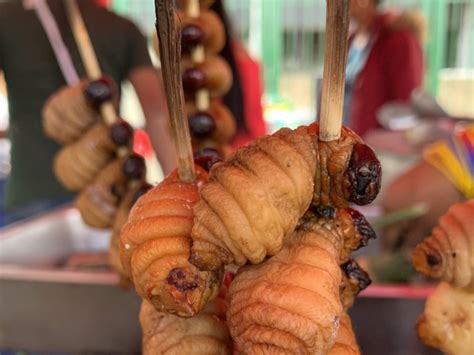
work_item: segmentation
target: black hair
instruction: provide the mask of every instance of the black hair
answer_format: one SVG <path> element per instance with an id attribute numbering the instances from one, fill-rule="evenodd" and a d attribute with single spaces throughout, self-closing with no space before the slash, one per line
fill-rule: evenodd
<path id="1" fill-rule="evenodd" d="M 213 10 L 220 18 L 224 25 L 226 42 L 224 47 L 219 54 L 227 61 L 232 71 L 233 79 L 233 83 L 228 93 L 223 97 L 223 101 L 230 110 L 234 116 L 238 130 L 242 131 L 247 131 L 244 115 L 244 101 L 241 80 L 236 61 L 232 47 L 231 28 L 230 23 L 221 0 L 216 0 L 209 9 Z"/>

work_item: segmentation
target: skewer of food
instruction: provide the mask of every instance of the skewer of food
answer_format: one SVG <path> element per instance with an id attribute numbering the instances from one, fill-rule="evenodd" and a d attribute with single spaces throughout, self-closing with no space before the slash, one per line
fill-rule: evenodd
<path id="1" fill-rule="evenodd" d="M 325 354 L 334 346 L 340 325 L 340 320 L 345 317 L 345 310 L 352 304 L 353 296 L 370 283 L 364 273 L 359 270 L 357 265 L 351 262 L 351 267 L 346 267 L 351 252 L 367 243 L 367 239 L 375 235 L 366 221 L 361 222 L 357 213 L 351 210 L 342 209 L 338 210 L 330 208 L 309 210 L 283 247 L 277 254 L 258 265 L 246 266 L 239 271 L 230 288 L 230 305 L 228 313 L 229 327 L 233 338 L 243 354 L 268 353 L 294 353 Z M 356 288 L 349 286 L 354 278 Z M 355 269 L 363 279 L 356 276 Z"/>
<path id="2" fill-rule="evenodd" d="M 415 269 L 424 275 L 441 281 L 433 293 L 427 300 L 423 314 L 418 318 L 417 329 L 418 335 L 425 344 L 437 348 L 447 354 L 466 355 L 474 352 L 474 209 L 474 199 L 466 202 L 453 205 L 447 213 L 440 218 L 439 223 L 433 230 L 431 235 L 418 244 L 412 254 L 412 258 Z"/>
<path id="3" fill-rule="evenodd" d="M 105 77 L 95 80 L 85 79 L 74 85 L 67 86 L 62 88 L 50 98 L 45 105 L 42 113 L 44 131 L 47 136 L 62 145 L 69 144 L 77 140 L 93 125 L 101 120 L 99 107 L 105 102 L 112 100 L 116 96 L 111 80 Z"/>
<path id="4" fill-rule="evenodd" d="M 205 354 L 228 355 L 232 354 L 232 343 L 229 331 L 225 321 L 228 304 L 225 299 L 226 292 L 224 286 L 218 297 L 208 304 L 200 314 L 192 318 L 182 318 L 178 316 L 164 312 L 157 311 L 151 304 L 146 301 L 142 302 L 139 318 L 143 333 L 142 346 L 142 354 L 146 355 L 165 354 L 175 355 L 188 354 Z"/>
<path id="5" fill-rule="evenodd" d="M 201 2 L 203 1 L 178 1 L 179 9 L 177 16 L 180 22 L 181 38 L 181 69 L 188 121 L 194 151 L 214 149 L 223 157 L 227 156 L 230 152 L 230 143 L 236 133 L 236 124 L 232 113 L 222 100 L 231 88 L 233 80 L 231 68 L 224 58 L 219 54 L 225 46 L 228 35 L 221 19 L 210 7 L 214 1 Z M 155 47 L 159 54 L 158 41 L 155 41 Z"/>
<path id="6" fill-rule="evenodd" d="M 170 121 L 178 158 L 178 169 L 144 195 L 140 197 L 133 207 L 127 222 L 121 230 L 120 241 L 120 256 L 124 274 L 133 282 L 137 291 L 143 298 L 140 317 L 143 333 L 143 353 L 148 354 L 157 354 L 166 352 L 174 354 L 195 353 L 230 354 L 232 345 L 225 319 L 226 304 L 222 297 L 215 298 L 218 294 L 222 276 L 212 272 L 200 272 L 189 261 L 191 227 L 193 223 L 193 206 L 199 198 L 199 190 L 207 179 L 208 174 L 207 170 L 218 158 L 212 154 L 207 155 L 200 153 L 196 160 L 201 165 L 194 165 L 186 112 L 182 92 L 182 82 L 176 69 L 179 65 L 179 37 L 177 43 L 166 44 L 166 40 L 174 41 L 176 33 L 174 11 L 169 2 L 161 2 L 157 6 L 160 22 L 159 31 L 164 81 L 170 112 Z M 182 277 L 181 269 L 191 269 L 199 277 L 190 288 Z M 202 310 L 204 311 L 192 318 L 182 318 Z M 211 303 L 206 302 L 211 298 L 215 300 Z"/>
<path id="7" fill-rule="evenodd" d="M 231 264 L 242 267 L 229 288 L 227 322 L 234 345 L 234 352 L 243 354 L 270 353 L 359 354 L 347 312 L 358 292 L 371 284 L 368 276 L 351 258 L 351 253 L 376 236 L 362 215 L 347 206 L 351 202 L 362 205 L 372 202 L 380 189 L 381 169 L 375 154 L 356 134 L 340 125 L 341 118 L 335 106 L 342 105 L 342 95 L 330 104 L 324 120 L 337 122 L 304 126 L 294 130 L 283 129 L 235 152 L 225 162 L 220 162 L 212 154 L 201 156 L 193 162 L 189 125 L 182 88 L 183 84 L 177 70 L 181 53 L 180 36 L 176 34 L 176 16 L 170 0 L 156 0 L 157 23 L 162 69 L 170 113 L 171 128 L 178 154 L 178 169 L 157 186 L 139 198 L 121 232 L 120 251 L 123 268 L 146 303 L 147 312 L 162 320 L 169 319 L 179 320 L 179 333 L 172 336 L 186 338 L 189 327 L 205 313 L 206 305 L 215 302 L 223 279 L 224 267 Z M 338 38 L 347 36 L 348 16 L 348 1 L 328 1 L 328 45 L 338 48 L 325 58 L 332 62 L 333 56 L 344 57 L 325 76 L 339 79 L 329 89 L 335 92 L 343 91 L 343 83 L 345 56 L 345 43 L 334 43 Z M 147 351 L 160 353 L 160 344 L 147 346 Z M 185 1 L 194 10 L 201 8 L 198 1 Z M 144 326 L 144 341 L 149 344 L 150 335 Z M 222 330 L 210 327 L 218 340 Z M 189 343 L 189 353 L 199 353 L 197 342 L 195 352 Z M 196 90 L 204 90 L 205 86 L 196 85 Z M 147 322 L 142 313 L 142 325 Z"/>
<path id="8" fill-rule="evenodd" d="M 138 194 L 147 188 L 145 165 L 143 158 L 133 152 L 134 129 L 126 122 L 117 116 L 118 100 L 116 85 L 102 72 L 76 1 L 72 0 L 65 3 L 70 24 L 87 74 L 87 78 L 61 89 L 48 100 L 43 110 L 43 126 L 46 135 L 64 146 L 55 157 L 53 170 L 60 183 L 67 189 L 78 193 L 75 204 L 85 223 L 93 227 L 114 229 L 109 252 L 111 264 L 123 275 L 122 268 L 118 260 L 118 232 Z"/>

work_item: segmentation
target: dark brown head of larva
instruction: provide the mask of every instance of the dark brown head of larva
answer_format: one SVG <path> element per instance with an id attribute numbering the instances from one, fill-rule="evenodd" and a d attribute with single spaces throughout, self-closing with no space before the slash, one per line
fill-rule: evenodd
<path id="1" fill-rule="evenodd" d="M 367 272 L 363 270 L 355 260 L 352 259 L 341 265 L 341 269 L 342 269 L 352 285 L 356 286 L 356 294 L 357 294 L 367 288 L 372 282 Z"/>
<path id="2" fill-rule="evenodd" d="M 360 240 L 360 244 L 359 248 L 367 245 L 369 240 L 376 238 L 376 234 L 370 224 L 362 214 L 358 211 L 354 209 L 350 208 L 345 208 L 346 212 L 351 216 L 352 220 L 357 231 L 361 236 Z"/>
<path id="3" fill-rule="evenodd" d="M 206 83 L 206 77 L 204 73 L 201 69 L 196 67 L 192 67 L 185 70 L 182 75 L 183 87 L 184 91 L 188 94 L 192 94 L 201 89 L 205 87 Z"/>
<path id="4" fill-rule="evenodd" d="M 195 139 L 204 139 L 210 137 L 216 129 L 215 119 L 210 115 L 206 112 L 201 111 L 193 114 L 189 116 L 188 120 L 191 136 Z"/>
<path id="5" fill-rule="evenodd" d="M 167 282 L 169 285 L 174 287 L 181 292 L 186 292 L 194 289 L 199 286 L 198 282 L 197 275 L 187 272 L 181 268 L 175 268 L 170 271 L 167 277 Z"/>
<path id="6" fill-rule="evenodd" d="M 374 152 L 367 144 L 359 143 L 354 145 L 348 168 L 345 174 L 349 183 L 347 188 L 349 197 L 348 200 L 359 205 L 365 205 L 371 203 L 377 196 L 379 192 L 381 184 L 382 172 L 381 165 Z"/>
<path id="7" fill-rule="evenodd" d="M 133 141 L 133 128 L 124 120 L 120 119 L 111 126 L 109 131 L 109 135 L 112 142 L 118 146 L 130 146 Z"/>
<path id="8" fill-rule="evenodd" d="M 218 162 L 223 161 L 223 159 L 221 155 L 217 150 L 210 148 L 204 148 L 202 149 L 196 150 L 194 153 L 194 160 L 195 164 L 199 165 L 207 171 L 210 171 L 211 167 Z"/>
<path id="9" fill-rule="evenodd" d="M 181 34 L 181 38 L 182 52 L 184 53 L 188 53 L 194 48 L 199 45 L 203 43 L 204 39 L 204 33 L 202 29 L 198 26 L 194 24 L 188 24 L 182 28 Z"/>
<path id="10" fill-rule="evenodd" d="M 139 180 L 145 177 L 146 169 L 144 158 L 137 154 L 132 154 L 125 160 L 122 169 L 124 175 L 128 178 L 134 180 Z"/>
<path id="11" fill-rule="evenodd" d="M 112 80 L 106 76 L 102 76 L 102 77 L 96 80 L 91 81 L 87 86 L 84 91 L 84 93 L 91 105 L 97 108 L 106 101 L 110 101 L 113 97 L 114 93 Z"/>
<path id="12" fill-rule="evenodd" d="M 439 253 L 427 253 L 426 256 L 426 261 L 428 265 L 428 266 L 433 268 L 438 266 L 441 264 L 442 260 L 441 255 L 440 257 Z"/>

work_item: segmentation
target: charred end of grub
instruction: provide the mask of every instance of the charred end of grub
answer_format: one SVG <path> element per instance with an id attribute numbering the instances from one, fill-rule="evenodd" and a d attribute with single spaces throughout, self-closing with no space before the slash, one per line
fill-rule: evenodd
<path id="1" fill-rule="evenodd" d="M 114 94 L 113 83 L 111 79 L 107 76 L 103 76 L 96 80 L 90 82 L 86 87 L 84 91 L 85 96 L 89 103 L 96 108 L 99 108 L 104 102 L 112 100 Z"/>
<path id="2" fill-rule="evenodd" d="M 184 269 L 180 268 L 174 268 L 169 272 L 166 280 L 169 285 L 175 287 L 178 291 L 182 292 L 186 292 L 194 289 L 199 286 L 198 278 L 196 274 L 188 273 Z"/>
<path id="3" fill-rule="evenodd" d="M 311 205 L 310 207 L 310 211 L 313 212 L 316 217 L 323 218 L 332 219 L 336 218 L 336 210 L 334 207 L 325 205 Z"/>
<path id="4" fill-rule="evenodd" d="M 374 152 L 368 145 L 360 143 L 354 145 L 348 168 L 345 174 L 349 182 L 348 190 L 349 200 L 350 201 L 359 205 L 365 205 L 371 203 L 377 196 L 380 190 L 381 185 L 382 171 L 381 165 Z"/>
<path id="5" fill-rule="evenodd" d="M 130 124 L 129 124 L 121 118 L 111 126 L 109 131 L 109 135 L 112 142 L 118 146 L 129 146 L 132 144 L 134 131 Z"/>
<path id="6" fill-rule="evenodd" d="M 355 291 L 355 295 L 356 295 L 368 287 L 372 282 L 367 272 L 363 270 L 355 260 L 352 259 L 341 265 L 342 269 L 349 281 Z"/>
<path id="7" fill-rule="evenodd" d="M 194 160 L 195 164 L 199 165 L 207 171 L 210 171 L 211 167 L 215 164 L 219 162 L 223 161 L 223 159 L 221 155 L 217 150 L 210 148 L 203 148 L 205 149 L 200 149 L 194 152 Z"/>
<path id="8" fill-rule="evenodd" d="M 135 180 L 139 180 L 145 177 L 146 172 L 146 168 L 145 161 L 143 157 L 137 154 L 131 154 L 124 162 L 122 167 L 122 171 L 125 176 L 130 179 Z"/>
<path id="9" fill-rule="evenodd" d="M 203 44 L 205 35 L 204 36 L 204 32 L 200 26 L 193 24 L 188 24 L 182 28 L 181 35 L 181 44 L 183 53 L 188 53 L 192 51 L 196 46 Z"/>
<path id="10" fill-rule="evenodd" d="M 361 236 L 360 241 L 360 247 L 363 247 L 367 245 L 369 240 L 376 238 L 376 234 L 374 230 L 370 224 L 364 216 L 358 211 L 354 209 L 350 208 L 346 208 L 345 210 L 351 217 L 354 224 L 355 228 L 360 235 Z"/>
<path id="11" fill-rule="evenodd" d="M 202 139 L 209 138 L 213 133 L 216 129 L 216 125 L 215 120 L 208 112 L 199 111 L 189 117 L 188 120 L 191 135 L 195 139 Z"/>
<path id="12" fill-rule="evenodd" d="M 427 253 L 426 256 L 426 260 L 427 264 L 431 267 L 435 267 L 440 265 L 442 261 L 442 260 L 439 254 L 429 253 Z"/>

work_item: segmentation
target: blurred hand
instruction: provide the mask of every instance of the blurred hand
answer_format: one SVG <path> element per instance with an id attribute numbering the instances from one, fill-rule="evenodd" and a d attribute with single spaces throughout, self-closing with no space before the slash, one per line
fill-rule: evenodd
<path id="1" fill-rule="evenodd" d="M 418 203 L 422 203 L 427 207 L 427 212 L 421 217 L 414 220 L 398 223 L 386 228 L 383 232 L 382 246 L 385 250 L 392 251 L 399 249 L 411 249 L 425 237 L 429 235 L 432 229 L 437 225 L 439 217 L 445 213 L 451 205 L 462 200 L 461 194 L 446 177 L 433 167 L 424 161 L 421 161 L 407 172 L 397 178 L 387 189 L 382 201 L 382 205 L 386 213 L 394 212 L 402 208 L 410 207 Z"/>

